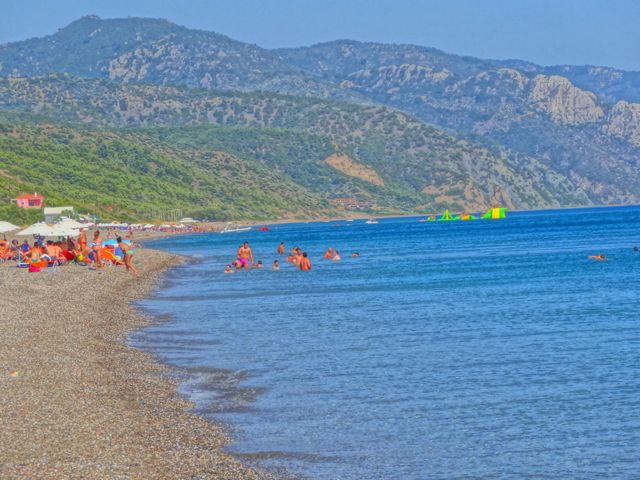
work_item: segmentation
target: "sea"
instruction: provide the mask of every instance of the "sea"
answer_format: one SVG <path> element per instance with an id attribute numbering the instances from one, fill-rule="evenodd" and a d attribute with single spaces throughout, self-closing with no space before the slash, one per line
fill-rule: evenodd
<path id="1" fill-rule="evenodd" d="M 189 256 L 189 262 L 170 271 L 154 296 L 139 306 L 164 320 L 132 335 L 131 344 L 157 354 L 161 360 L 182 370 L 180 393 L 195 402 L 195 412 L 226 426 L 233 440 L 227 450 L 252 463 L 313 479 L 495 479 L 638 478 L 640 474 L 640 251 L 640 207 L 507 212 L 507 219 L 428 223 L 419 217 L 380 219 L 377 225 L 360 220 L 270 225 L 268 231 L 196 234 L 159 239 L 147 246 Z M 265 269 L 223 275 L 243 241 L 247 240 Z M 288 250 L 298 245 L 311 259 L 312 271 L 300 272 L 275 253 L 282 240 Z M 321 259 L 328 246 L 340 251 L 341 262 Z M 604 253 L 607 261 L 590 261 L 587 256 Z M 269 270 L 274 259 L 281 260 L 282 271 Z"/>

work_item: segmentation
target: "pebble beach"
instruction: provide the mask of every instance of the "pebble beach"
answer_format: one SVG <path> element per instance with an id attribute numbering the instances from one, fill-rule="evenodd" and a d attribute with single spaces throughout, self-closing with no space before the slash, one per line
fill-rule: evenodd
<path id="1" fill-rule="evenodd" d="M 222 427 L 190 413 L 191 404 L 177 395 L 175 375 L 150 354 L 127 346 L 127 334 L 155 320 L 144 315 L 130 303 L 150 294 L 164 271 L 182 261 L 180 257 L 159 251 L 139 249 L 135 261 L 141 273 L 138 277 L 125 273 L 124 268 L 111 267 L 100 270 L 71 265 L 37 273 L 15 268 L 15 263 L 0 264 L 0 420 L 0 478 L 182 478 L 253 479 L 272 478 L 271 474 L 248 467 L 222 450 L 229 440 Z"/>

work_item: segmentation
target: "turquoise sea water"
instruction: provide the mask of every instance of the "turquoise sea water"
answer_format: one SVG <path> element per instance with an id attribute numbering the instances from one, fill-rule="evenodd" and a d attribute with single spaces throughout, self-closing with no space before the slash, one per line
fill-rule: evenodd
<path id="1" fill-rule="evenodd" d="M 639 478 L 640 461 L 640 255 L 631 248 L 640 244 L 640 207 L 513 213 L 504 221 L 421 223 L 415 218 L 382 220 L 375 226 L 359 221 L 273 226 L 269 232 L 252 231 L 242 234 L 207 234 L 161 239 L 152 246 L 197 257 L 193 261 L 172 271 L 155 297 L 142 303 L 144 308 L 171 319 L 135 335 L 131 341 L 190 371 L 181 390 L 197 402 L 197 412 L 230 425 L 235 440 L 229 450 L 317 479 L 545 478 Z M 297 244 L 310 253 L 314 270 L 305 274 L 284 263 L 282 272 L 268 271 L 280 240 L 290 248 Z M 266 270 L 225 275 L 221 272 L 245 238 Z M 340 249 L 344 259 L 338 263 L 320 260 L 327 245 Z M 605 262 L 588 262 L 588 255 L 603 252 L 611 259 Z M 352 251 L 360 251 L 361 258 L 349 258 Z"/>

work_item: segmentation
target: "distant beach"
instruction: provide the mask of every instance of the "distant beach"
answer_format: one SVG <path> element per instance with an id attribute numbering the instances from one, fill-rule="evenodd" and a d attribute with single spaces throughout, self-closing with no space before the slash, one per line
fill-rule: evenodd
<path id="1" fill-rule="evenodd" d="M 0 478 L 206 478 L 251 479 L 272 478 L 269 474 L 245 466 L 222 450 L 229 440 L 222 428 L 188 412 L 192 404 L 178 397 L 170 369 L 157 363 L 153 355 L 126 346 L 128 332 L 146 325 L 153 320 L 143 316 L 129 303 L 145 296 L 154 288 L 163 272 L 182 261 L 180 257 L 159 251 L 141 249 L 136 259 L 142 275 L 136 278 L 115 267 L 99 271 L 72 265 L 32 275 L 10 263 L 0 265 L 0 312 L 0 419 Z"/>

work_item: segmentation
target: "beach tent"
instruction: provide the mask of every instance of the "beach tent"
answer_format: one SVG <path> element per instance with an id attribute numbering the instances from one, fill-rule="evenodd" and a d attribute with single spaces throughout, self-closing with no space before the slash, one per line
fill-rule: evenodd
<path id="1" fill-rule="evenodd" d="M 502 219 L 506 218 L 505 211 L 506 213 L 506 208 L 500 207 L 493 207 L 487 211 L 482 217 L 482 219 Z"/>
<path id="2" fill-rule="evenodd" d="M 16 230 L 20 228 L 20 227 L 5 221 L 0 221 L 0 233 L 4 233 Z"/>

